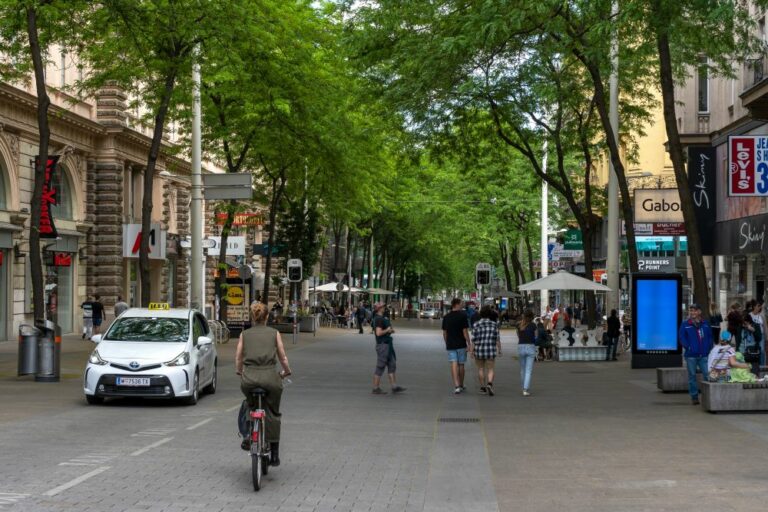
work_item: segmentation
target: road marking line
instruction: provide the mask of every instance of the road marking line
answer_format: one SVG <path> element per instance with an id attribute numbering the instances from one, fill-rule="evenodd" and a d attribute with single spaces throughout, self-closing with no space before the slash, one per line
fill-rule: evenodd
<path id="1" fill-rule="evenodd" d="M 132 456 L 138 456 L 143 454 L 153 449 L 174 439 L 173 437 L 168 437 L 170 438 L 165 438 L 158 441 L 136 451 L 130 454 Z"/>
<path id="2" fill-rule="evenodd" d="M 71 462 L 63 462 L 58 464 L 60 466 L 94 466 L 98 464 L 96 463 L 91 463 Z"/>
<path id="3" fill-rule="evenodd" d="M 189 431 L 197 429 L 197 428 L 206 424 L 212 421 L 213 421 L 214 418 L 210 418 L 203 420 L 185 429 Z"/>
<path id="4" fill-rule="evenodd" d="M 234 406 L 225 410 L 225 412 L 232 412 L 236 410 L 240 409 L 241 405 L 240 404 L 236 406 Z"/>
<path id="5" fill-rule="evenodd" d="M 103 466 L 61 485 L 44 493 L 45 496 L 54 496 L 79 484 L 93 477 L 110 469 L 110 466 Z"/>

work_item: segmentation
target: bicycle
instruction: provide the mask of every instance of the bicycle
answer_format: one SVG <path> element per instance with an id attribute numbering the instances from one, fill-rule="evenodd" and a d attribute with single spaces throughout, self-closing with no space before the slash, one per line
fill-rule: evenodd
<path id="1" fill-rule="evenodd" d="M 271 456 L 271 452 L 269 444 L 266 440 L 266 412 L 262 406 L 262 398 L 266 396 L 268 392 L 262 388 L 255 388 L 251 392 L 256 407 L 249 410 L 249 427 L 248 438 L 251 442 L 250 447 L 250 451 L 252 467 L 252 479 L 254 490 L 259 491 L 262 484 L 262 477 L 267 474 Z"/>
<path id="2" fill-rule="evenodd" d="M 629 332 L 624 332 L 620 334 L 617 349 L 617 353 L 620 354 L 631 351 L 631 336 Z"/>

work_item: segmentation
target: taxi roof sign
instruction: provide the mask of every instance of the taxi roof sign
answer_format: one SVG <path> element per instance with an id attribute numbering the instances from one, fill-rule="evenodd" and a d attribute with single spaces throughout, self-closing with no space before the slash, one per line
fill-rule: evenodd
<path id="1" fill-rule="evenodd" d="M 161 303 L 157 302 L 155 303 L 149 303 L 148 308 L 150 310 L 168 310 L 171 308 L 170 307 L 169 303 Z"/>

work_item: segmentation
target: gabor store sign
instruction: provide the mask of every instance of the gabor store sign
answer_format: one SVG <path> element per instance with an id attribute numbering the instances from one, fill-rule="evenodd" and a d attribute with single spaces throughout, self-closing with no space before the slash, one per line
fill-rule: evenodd
<path id="1" fill-rule="evenodd" d="M 634 192 L 634 222 L 639 223 L 682 223 L 683 219 L 682 210 L 678 190 L 676 189 L 636 189 Z"/>
<path id="2" fill-rule="evenodd" d="M 730 136 L 728 147 L 728 161 L 729 175 L 728 184 L 729 196 L 768 196 L 768 136 Z"/>

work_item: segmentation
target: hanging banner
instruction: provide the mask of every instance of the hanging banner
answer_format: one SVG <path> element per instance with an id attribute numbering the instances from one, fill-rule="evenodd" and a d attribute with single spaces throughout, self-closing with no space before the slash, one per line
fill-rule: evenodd
<path id="1" fill-rule="evenodd" d="M 713 234 L 716 227 L 716 193 L 715 189 L 716 169 L 716 149 L 711 147 L 688 147 L 688 177 L 694 205 L 697 229 L 700 237 L 702 253 L 706 255 L 714 255 L 715 241 Z"/>
<path id="2" fill-rule="evenodd" d="M 261 226 L 264 222 L 263 213 L 257 213 L 241 212 L 234 215 L 232 226 Z M 228 213 L 217 213 L 215 217 L 215 221 L 217 225 L 224 225 L 228 216 Z"/>
<path id="3" fill-rule="evenodd" d="M 733 197 L 746 196 L 768 196 L 768 136 L 730 136 L 728 146 L 728 167 L 729 171 L 728 188 L 728 195 Z"/>
<path id="4" fill-rule="evenodd" d="M 58 233 L 55 227 L 53 216 L 51 210 L 51 205 L 57 205 L 57 190 L 54 185 L 53 181 L 59 156 L 53 155 L 48 157 L 45 169 L 43 187 L 40 206 L 41 208 L 40 225 L 39 223 L 40 238 L 50 239 L 54 239 L 58 238 Z M 40 159 L 39 155 L 35 157 L 35 169 L 39 165 Z"/>

